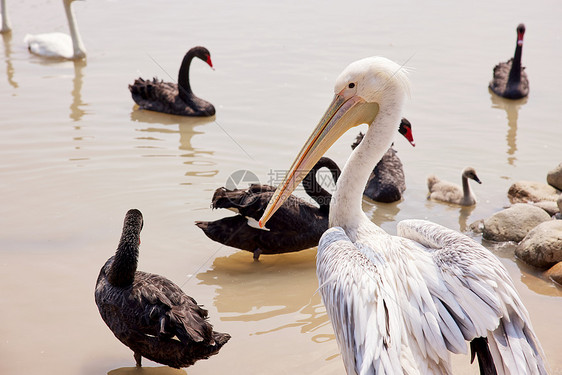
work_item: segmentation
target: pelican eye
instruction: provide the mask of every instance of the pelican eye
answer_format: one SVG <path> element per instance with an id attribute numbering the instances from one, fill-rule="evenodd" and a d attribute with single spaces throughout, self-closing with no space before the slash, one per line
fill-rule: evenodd
<path id="1" fill-rule="evenodd" d="M 348 87 L 351 89 L 355 87 L 355 83 L 351 82 L 353 83 L 349 83 Z"/>

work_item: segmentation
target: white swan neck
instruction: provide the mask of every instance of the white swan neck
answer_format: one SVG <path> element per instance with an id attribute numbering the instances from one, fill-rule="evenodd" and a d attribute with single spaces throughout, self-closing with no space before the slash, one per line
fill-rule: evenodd
<path id="1" fill-rule="evenodd" d="M 2 27 L 0 30 L 0 32 L 7 32 L 11 31 L 11 26 L 7 12 L 6 7 L 6 0 L 1 0 L 1 9 L 0 9 L 2 16 Z"/>
<path id="2" fill-rule="evenodd" d="M 341 226 L 351 237 L 363 220 L 370 221 L 362 210 L 362 200 L 363 192 L 373 169 L 381 159 L 392 143 L 400 122 L 402 100 L 386 109 L 381 105 L 379 113 L 368 129 L 362 141 L 351 154 L 336 185 L 336 190 L 332 199 L 329 218 L 330 226 Z"/>
<path id="3" fill-rule="evenodd" d="M 64 1 L 64 5 L 67 18 L 69 25 L 69 29 L 71 38 L 73 44 L 74 58 L 84 58 L 86 55 L 86 51 L 83 43 L 80 36 L 74 13 L 71 7 L 72 1 Z"/>

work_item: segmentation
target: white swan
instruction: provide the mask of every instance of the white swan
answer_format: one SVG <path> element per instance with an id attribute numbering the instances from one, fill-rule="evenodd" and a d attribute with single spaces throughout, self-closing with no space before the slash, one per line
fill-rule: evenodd
<path id="1" fill-rule="evenodd" d="M 74 14 L 72 10 L 71 5 L 74 0 L 63 0 L 65 10 L 69 26 L 70 36 L 66 34 L 58 32 L 48 33 L 33 35 L 27 34 L 24 38 L 24 43 L 28 44 L 30 52 L 44 57 L 53 58 L 76 59 L 81 59 L 86 57 L 86 50 L 80 36 Z"/>
<path id="2" fill-rule="evenodd" d="M 432 199 L 464 206 L 471 206 L 477 203 L 476 197 L 472 191 L 468 182 L 468 179 L 472 179 L 481 185 L 481 182 L 477 175 L 473 167 L 466 167 L 462 173 L 462 187 L 456 184 L 441 180 L 434 175 L 428 176 L 427 183 L 429 191 L 428 199 Z"/>
<path id="3" fill-rule="evenodd" d="M 332 228 L 325 232 L 318 247 L 317 268 L 321 294 L 334 329 L 347 374 L 451 374 L 450 353 L 467 353 L 467 340 L 478 356 L 482 374 L 547 374 L 541 346 L 532 329 L 530 319 L 504 266 L 491 252 L 466 236 L 433 223 L 420 220 L 405 220 L 398 224 L 398 236 L 391 236 L 369 220 L 362 210 L 362 193 L 373 167 L 391 144 L 400 120 L 404 98 L 409 86 L 406 75 L 400 66 L 384 58 L 374 57 L 351 63 L 336 80 L 334 99 L 319 124 L 303 147 L 284 180 L 272 198 L 259 224 L 263 226 L 321 156 L 345 131 L 354 126 L 365 123 L 370 124 L 364 139 L 352 153 L 340 177 L 331 204 L 329 221 Z"/>
<path id="4" fill-rule="evenodd" d="M 6 33 L 11 31 L 11 26 L 7 12 L 6 1 L 7 0 L 1 0 L 0 3 L 1 7 L 2 19 L 2 28 L 0 29 L 0 33 Z"/>

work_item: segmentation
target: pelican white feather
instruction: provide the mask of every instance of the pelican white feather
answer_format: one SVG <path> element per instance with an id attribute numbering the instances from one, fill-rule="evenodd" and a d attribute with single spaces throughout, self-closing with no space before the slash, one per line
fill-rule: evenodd
<path id="1" fill-rule="evenodd" d="M 81 59 L 86 57 L 86 50 L 82 41 L 71 5 L 74 0 L 63 0 L 64 7 L 69 26 L 70 35 L 59 32 L 46 33 L 34 35 L 28 34 L 24 37 L 24 41 L 28 46 L 30 52 L 37 55 L 49 58 L 76 59 Z"/>
<path id="2" fill-rule="evenodd" d="M 376 57 L 360 60 L 349 65 L 336 80 L 334 99 L 272 198 L 259 224 L 263 226 L 321 155 L 349 128 L 366 122 L 369 126 L 363 141 L 352 153 L 339 179 L 330 208 L 330 228 L 320 239 L 317 256 L 317 273 L 322 297 L 334 329 L 347 374 L 451 374 L 451 353 L 467 353 L 467 340 L 478 355 L 481 368 L 482 373 L 515 374 L 547 374 L 547 367 L 540 344 L 532 329 L 530 318 L 506 270 L 498 259 L 484 247 L 466 236 L 442 226 L 424 220 L 405 220 L 397 224 L 397 236 L 391 236 L 369 220 L 362 210 L 362 191 L 373 168 L 393 141 L 405 97 L 408 91 L 408 79 L 400 66 L 384 58 Z"/>

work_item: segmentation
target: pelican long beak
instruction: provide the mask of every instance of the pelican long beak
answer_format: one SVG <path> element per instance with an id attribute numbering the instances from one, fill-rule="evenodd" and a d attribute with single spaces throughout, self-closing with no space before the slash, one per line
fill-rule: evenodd
<path id="1" fill-rule="evenodd" d="M 379 107 L 377 103 L 368 103 L 359 96 L 343 97 L 343 91 L 335 95 L 333 101 L 301 150 L 284 179 L 275 192 L 259 222 L 260 227 L 264 227 L 269 218 L 274 214 L 323 155 L 344 133 L 352 127 L 366 123 L 371 124 L 377 115 Z"/>

